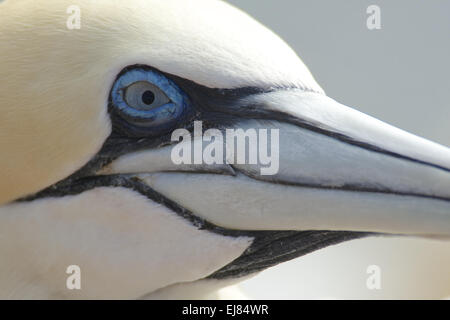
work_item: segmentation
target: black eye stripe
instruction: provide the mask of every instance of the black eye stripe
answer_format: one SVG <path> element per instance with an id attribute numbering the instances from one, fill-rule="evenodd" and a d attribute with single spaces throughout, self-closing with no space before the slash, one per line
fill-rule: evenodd
<path id="1" fill-rule="evenodd" d="M 194 120 L 203 120 L 205 130 L 212 126 L 232 125 L 238 117 L 231 114 L 224 113 L 224 109 L 220 110 L 222 106 L 230 105 L 240 99 L 253 94 L 267 92 L 276 89 L 264 89 L 253 87 L 247 87 L 231 89 L 210 88 L 198 84 L 192 81 L 178 77 L 174 75 L 162 72 L 154 68 L 143 65 L 134 65 L 123 69 L 114 82 L 123 74 L 132 69 L 139 68 L 153 70 L 160 73 L 175 83 L 186 93 L 192 104 L 192 111 L 179 119 L 174 128 L 185 128 L 192 131 L 192 124 Z M 157 148 L 171 144 L 171 131 L 163 132 L 159 135 L 149 136 L 145 137 L 139 136 L 130 136 L 128 130 L 133 130 L 133 128 L 124 128 L 123 120 L 114 110 L 110 95 L 109 97 L 108 108 L 112 124 L 112 130 L 110 135 L 105 141 L 100 151 L 87 163 L 80 169 L 68 177 L 44 190 L 35 196 L 30 196 L 34 199 L 42 197 L 46 194 L 46 190 L 51 190 L 65 194 L 65 187 L 83 178 L 95 176 L 96 172 L 120 156 L 129 153 L 146 149 Z M 79 192 L 83 191 L 81 187 Z"/>
<path id="2" fill-rule="evenodd" d="M 229 89 L 227 88 L 213 88 L 202 85 L 188 79 L 182 78 L 172 74 L 164 72 L 152 67 L 144 65 L 134 65 L 126 68 L 117 76 L 119 77 L 128 70 L 136 68 L 141 68 L 145 70 L 153 70 L 163 75 L 175 83 L 190 99 L 194 107 L 201 112 L 223 112 L 227 110 L 222 107 L 232 105 L 236 101 L 251 95 L 274 91 L 285 87 L 273 87 L 262 88 L 249 86 Z"/>

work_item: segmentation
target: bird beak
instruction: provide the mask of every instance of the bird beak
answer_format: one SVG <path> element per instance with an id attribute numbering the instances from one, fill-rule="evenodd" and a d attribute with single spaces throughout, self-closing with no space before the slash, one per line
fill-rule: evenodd
<path id="1" fill-rule="evenodd" d="M 252 163 L 249 151 L 240 163 L 237 154 L 239 150 L 235 148 L 231 157 L 225 152 L 226 164 L 218 167 L 210 166 L 209 174 L 195 174 L 196 168 L 205 171 L 206 165 L 173 165 L 173 146 L 126 155 L 113 162 L 108 169 L 108 173 L 139 173 L 138 177 L 154 190 L 201 218 L 223 228 L 242 230 L 335 230 L 403 234 L 442 238 L 450 236 L 450 149 L 400 130 L 343 105 L 323 95 L 292 89 L 259 94 L 241 99 L 226 111 L 242 117 L 232 122 L 231 129 L 241 129 L 253 138 L 251 131 L 256 132 L 257 141 L 249 140 L 248 149 L 257 144 L 257 161 Z M 224 134 L 223 145 L 229 147 L 231 142 Z M 161 167 L 161 163 L 172 163 L 169 167 Z M 203 150 L 208 146 L 203 137 Z"/>

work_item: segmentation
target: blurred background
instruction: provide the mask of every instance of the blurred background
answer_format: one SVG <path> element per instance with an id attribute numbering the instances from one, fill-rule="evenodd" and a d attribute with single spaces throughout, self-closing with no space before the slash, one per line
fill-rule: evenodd
<path id="1" fill-rule="evenodd" d="M 299 54 L 327 95 L 342 103 L 403 129 L 450 147 L 450 27 L 450 0 L 375 0 L 371 1 L 363 0 L 229 0 L 229 2 L 242 9 L 281 36 Z M 371 238 L 349 242 L 326 248 L 267 270 L 240 285 L 244 294 L 254 299 L 350 298 L 373 299 L 421 299 L 450 298 L 450 242 L 401 238 Z M 381 289 L 372 290 L 367 289 L 366 282 L 369 275 L 366 268 L 371 265 L 378 265 L 381 271 Z M 365 12 L 371 4 L 380 7 L 381 29 L 368 30 L 366 22 L 370 14 Z"/>

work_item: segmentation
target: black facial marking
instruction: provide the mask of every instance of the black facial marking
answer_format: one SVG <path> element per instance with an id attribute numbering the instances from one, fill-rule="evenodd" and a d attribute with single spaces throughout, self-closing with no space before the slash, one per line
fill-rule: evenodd
<path id="1" fill-rule="evenodd" d="M 276 265 L 296 258 L 307 254 L 328 246 L 351 240 L 378 235 L 372 233 L 341 231 L 317 231 L 264 231 L 254 232 L 255 239 L 250 247 L 245 250 L 243 254 L 229 264 L 218 270 L 206 278 L 220 279 L 244 277 Z"/>
<path id="2" fill-rule="evenodd" d="M 193 132 L 193 121 L 198 120 L 203 122 L 203 130 L 214 128 L 220 129 L 230 127 L 240 119 L 240 115 L 228 114 L 224 110 L 226 106 L 233 105 L 236 101 L 253 94 L 268 92 L 274 90 L 274 88 L 261 89 L 263 88 L 249 87 L 230 89 L 224 89 L 210 88 L 197 84 L 192 81 L 175 76 L 145 65 L 133 65 L 123 69 L 118 75 L 117 78 L 128 71 L 134 68 L 142 68 L 157 71 L 173 81 L 186 93 L 191 101 L 193 110 L 185 116 L 179 119 L 173 129 L 183 128 Z M 48 187 L 53 189 L 72 184 L 76 180 L 84 177 L 95 176 L 96 172 L 116 159 L 121 156 L 129 153 L 147 149 L 154 149 L 174 144 L 171 140 L 171 132 L 165 132 L 156 137 L 136 137 L 128 133 L 133 130 L 123 130 L 124 126 L 127 126 L 122 118 L 117 115 L 112 107 L 111 96 L 108 103 L 108 110 L 112 124 L 112 131 L 109 137 L 105 141 L 100 151 L 84 166 L 72 175 L 50 187 Z"/>
<path id="3" fill-rule="evenodd" d="M 59 197 L 76 194 L 99 187 L 122 187 L 130 189 L 143 195 L 151 200 L 168 208 L 190 222 L 199 229 L 226 236 L 237 237 L 249 237 L 254 239 L 251 245 L 235 260 L 207 277 L 207 278 L 220 279 L 242 277 L 309 253 L 324 247 L 346 241 L 378 234 L 365 232 L 335 231 L 267 231 L 235 230 L 223 228 L 209 222 L 197 216 L 189 210 L 151 188 L 137 177 L 132 175 L 111 175 L 107 176 L 89 177 L 79 179 L 68 185 L 53 189 L 49 188 L 33 196 L 21 200 L 30 201 L 41 198 L 52 197 Z"/>
<path id="4" fill-rule="evenodd" d="M 231 89 L 210 88 L 196 83 L 190 80 L 166 73 L 151 67 L 143 65 L 135 65 L 124 68 L 117 77 L 134 68 L 141 68 L 157 71 L 173 81 L 187 94 L 192 104 L 192 111 L 186 116 L 180 119 L 173 129 L 182 128 L 193 131 L 193 121 L 198 120 L 203 121 L 203 131 L 211 128 L 224 129 L 232 126 L 238 121 L 244 118 L 250 119 L 271 120 L 289 123 L 333 138 L 364 149 L 441 169 L 446 171 L 450 170 L 436 165 L 404 156 L 352 138 L 348 136 L 324 128 L 318 123 L 313 123 L 282 112 L 265 110 L 263 106 L 252 105 L 240 106 L 237 102 L 248 96 L 279 90 L 293 89 L 285 87 L 268 87 L 264 88 L 252 87 L 246 87 Z M 127 135 L 123 130 L 123 119 L 116 116 L 112 110 L 110 99 L 108 108 L 113 128 L 112 132 L 97 155 L 81 169 L 60 183 L 70 182 L 77 178 L 92 175 L 101 168 L 122 155 L 132 152 L 152 148 L 158 148 L 172 144 L 169 133 L 164 133 L 157 137 L 135 137 Z M 373 190 L 364 186 L 358 186 L 354 188 L 361 191 L 376 192 L 389 192 L 389 190 Z M 121 121 L 121 125 L 116 124 Z"/>

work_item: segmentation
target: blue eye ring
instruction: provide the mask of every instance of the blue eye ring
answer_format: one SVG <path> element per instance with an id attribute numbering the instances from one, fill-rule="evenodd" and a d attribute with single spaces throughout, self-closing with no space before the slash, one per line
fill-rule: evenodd
<path id="1" fill-rule="evenodd" d="M 141 67 L 137 67 L 133 69 L 125 70 L 116 80 L 112 88 L 110 97 L 111 105 L 110 110 L 115 115 L 119 116 L 122 127 L 128 131 L 132 131 L 134 135 L 144 136 L 161 134 L 163 131 L 172 127 L 185 115 L 189 108 L 189 100 L 185 93 L 171 80 L 154 70 Z M 157 88 L 168 98 L 168 102 L 148 109 L 141 109 L 129 105 L 125 96 L 128 88 L 139 82 L 147 82 Z"/>

